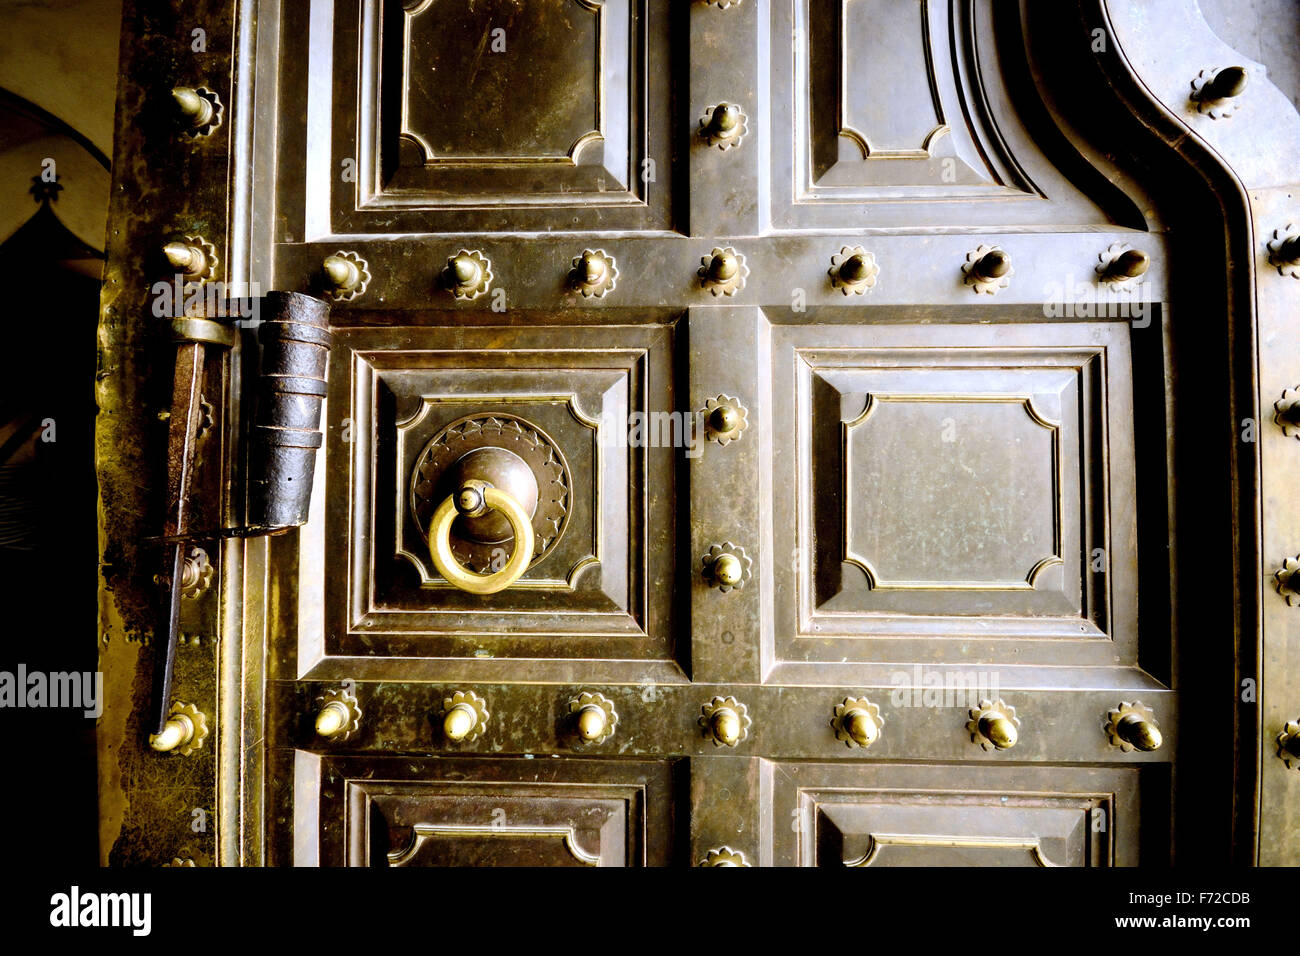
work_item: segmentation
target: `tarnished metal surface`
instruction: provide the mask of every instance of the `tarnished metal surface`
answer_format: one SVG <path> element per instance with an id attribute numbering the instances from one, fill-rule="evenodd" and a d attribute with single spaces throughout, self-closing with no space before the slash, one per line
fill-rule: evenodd
<path id="1" fill-rule="evenodd" d="M 448 32 L 379 0 L 204 5 L 180 18 L 166 2 L 128 2 L 99 390 L 107 709 L 100 728 L 103 855 L 107 861 L 387 865 L 507 862 L 503 841 L 535 863 L 616 865 L 741 859 L 760 866 L 964 862 L 1111 865 L 1188 856 L 1255 859 L 1254 770 L 1260 771 L 1266 863 L 1290 860 L 1299 775 L 1256 744 L 1299 715 L 1280 676 L 1257 709 L 1232 710 L 1241 679 L 1256 678 L 1256 612 L 1265 618 L 1265 673 L 1286 674 L 1286 600 L 1258 586 L 1299 545 L 1284 542 L 1294 508 L 1257 488 L 1297 445 L 1258 411 L 1291 386 L 1279 321 L 1300 281 L 1249 267 L 1266 256 L 1250 205 L 1284 226 L 1290 185 L 1270 163 L 1274 90 L 1218 121 L 1187 106 L 1190 78 L 1231 52 L 1157 28 L 1137 3 L 931 5 L 923 47 L 901 18 L 814 49 L 810 4 L 530 3 L 480 3 Z M 186 758 L 148 753 L 137 725 L 147 666 L 128 638 L 152 635 L 149 533 L 163 450 L 150 424 L 172 383 L 150 342 L 149 255 L 175 236 L 204 236 L 230 280 L 320 292 L 322 263 L 344 250 L 365 266 L 364 294 L 335 295 L 322 451 L 312 475 L 312 517 L 295 533 L 221 548 L 220 588 L 200 596 L 182 621 L 175 694 L 211 715 L 215 739 Z M 511 588 L 486 596 L 449 589 L 433 569 L 411 491 L 423 449 L 451 422 L 493 414 L 529 422 L 555 443 L 569 479 L 564 534 Z M 174 88 L 202 85 L 225 105 L 221 126 L 195 139 L 151 122 Z M 257 365 L 247 332 L 221 405 L 219 464 L 244 435 L 239 384 Z M 867 697 L 880 713 L 870 747 L 848 746 L 835 707 Z M 615 441 L 629 411 L 677 415 L 678 439 Z M 617 732 L 584 740 L 570 703 L 587 693 L 609 702 Z M 589 296 L 571 274 L 589 250 L 618 265 L 618 281 Z M 738 106 L 745 129 L 733 142 L 700 135 L 699 120 L 722 103 Z M 744 430 L 713 442 L 701 417 L 725 399 L 744 410 Z M 1103 267 L 1126 243 L 1147 258 L 1141 281 L 1121 287 Z M 865 109 L 863 94 L 881 67 L 916 81 Z M 444 66 L 461 77 L 456 110 L 440 110 L 428 78 Z M 201 468 L 208 502 L 237 486 L 237 467 Z M 206 57 L 181 56 L 190 19 L 211 16 Z M 711 735 L 707 707 L 733 697 L 736 728 Z M 473 728 L 446 727 L 454 695 L 478 701 Z M 602 30 L 628 52 L 625 73 L 590 42 Z M 1140 711 L 1151 719 L 1125 738 L 1107 715 Z M 702 558 L 736 555 L 723 589 Z M 859 250 L 871 284 L 844 272 L 846 250 Z M 1191 2 L 1159 0 L 1170 18 L 1197 18 Z M 358 716 L 321 717 L 329 701 L 353 700 Z M 207 832 L 188 831 L 195 807 L 216 810 Z M 1110 46 L 1068 45 L 1098 25 Z M 1222 134 L 1231 169 L 1201 143 Z M 977 684 L 942 699 L 954 673 Z M 1238 440 L 1242 419 L 1254 420 L 1260 439 Z M 709 268 L 729 248 L 737 268 Z"/>

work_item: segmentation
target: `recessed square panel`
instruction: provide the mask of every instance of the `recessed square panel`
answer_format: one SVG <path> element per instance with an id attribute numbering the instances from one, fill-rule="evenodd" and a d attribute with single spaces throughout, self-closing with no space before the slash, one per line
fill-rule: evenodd
<path id="1" fill-rule="evenodd" d="M 1115 648 L 1131 661 L 1135 648 L 1133 553 L 1131 402 L 1125 327 L 1044 324 L 997 328 L 971 326 L 774 327 L 775 434 L 793 436 L 794 460 L 777 462 L 774 486 L 791 488 L 790 521 L 775 523 L 776 552 L 798 555 L 788 570 L 778 564 L 776 585 L 777 659 L 871 661 L 977 659 L 1023 663 L 1116 663 Z"/>
<path id="2" fill-rule="evenodd" d="M 664 325 L 585 330 L 578 348 L 571 331 L 560 328 L 524 329 L 349 329 L 337 331 L 330 373 L 329 421 L 335 440 L 326 445 L 324 525 L 304 532 L 304 562 L 323 561 L 324 573 L 300 576 L 299 622 L 310 658 L 352 655 L 480 661 L 524 657 L 671 661 L 672 581 L 675 502 L 673 448 L 629 443 L 628 420 L 637 412 L 672 407 L 672 330 Z M 535 546 L 522 577 L 497 593 L 479 594 L 455 586 L 435 567 L 430 542 L 431 517 L 462 485 L 459 470 L 487 455 L 508 464 L 497 484 L 516 495 L 530 515 Z M 496 511 L 477 524 L 456 517 L 447 536 L 456 565 L 475 578 L 500 570 L 515 550 L 511 528 L 490 526 Z M 523 492 L 508 482 L 532 483 Z"/>

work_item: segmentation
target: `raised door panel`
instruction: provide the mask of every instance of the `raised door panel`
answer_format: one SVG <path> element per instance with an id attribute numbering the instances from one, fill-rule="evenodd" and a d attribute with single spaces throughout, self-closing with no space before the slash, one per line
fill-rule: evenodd
<path id="1" fill-rule="evenodd" d="M 1119 325 L 1040 324 L 998 328 L 975 326 L 773 327 L 774 434 L 788 437 L 794 454 L 777 460 L 774 487 L 788 489 L 776 512 L 775 552 L 799 557 L 776 571 L 777 660 L 948 660 L 1105 666 L 1136 661 L 1132 421 L 1127 329 Z"/>
<path id="2" fill-rule="evenodd" d="M 774 826 L 773 860 L 779 865 L 824 866 L 1095 866 L 1134 865 L 1140 855 L 1137 821 L 1143 788 L 1168 787 L 1164 767 L 1150 767 L 1144 779 L 1136 769 L 888 766 L 778 765 L 771 771 L 773 824 L 790 821 L 787 827 Z"/>
<path id="3" fill-rule="evenodd" d="M 456 757 L 448 758 L 330 757 L 298 751 L 282 759 L 292 760 L 294 833 L 293 862 L 297 865 L 403 866 L 627 866 L 664 865 L 673 851 L 671 763 Z"/>
<path id="4" fill-rule="evenodd" d="M 671 225 L 670 173 L 673 54 L 668 38 L 672 13 L 662 0 L 325 0 L 286 9 L 281 42 L 294 45 L 296 56 L 286 70 L 280 98 L 286 116 L 306 116 L 306 126 L 282 124 L 280 201 L 286 242 L 344 234 L 452 231 L 475 232 L 595 229 L 665 229 Z"/>
<path id="5" fill-rule="evenodd" d="M 586 661 L 585 677 L 682 679 L 675 655 L 676 446 L 672 430 L 690 417 L 666 415 L 676 402 L 674 330 L 669 326 L 570 329 L 338 328 L 329 372 L 328 439 L 319 466 L 323 506 L 301 534 L 297 599 L 284 615 L 298 625 L 297 675 L 430 679 L 448 674 L 436 661 L 470 663 L 450 673 L 507 676 L 509 660 L 533 660 L 532 677 L 544 676 L 549 662 Z M 535 552 L 520 580 L 496 594 L 475 594 L 451 585 L 435 567 L 430 545 L 431 517 L 459 486 L 464 463 L 487 455 L 511 461 L 521 486 L 508 486 L 530 510 Z M 509 526 L 488 527 L 486 520 L 455 519 L 447 536 L 456 563 L 473 575 L 499 571 L 515 550 Z"/>

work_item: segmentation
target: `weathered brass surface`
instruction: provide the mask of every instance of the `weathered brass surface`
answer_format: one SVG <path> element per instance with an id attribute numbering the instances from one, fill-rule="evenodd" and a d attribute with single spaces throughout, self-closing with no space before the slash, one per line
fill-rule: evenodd
<path id="1" fill-rule="evenodd" d="M 1013 4 L 794 3 L 528 0 L 297 4 L 128 0 L 98 388 L 106 712 L 100 723 L 102 855 L 107 863 L 363 865 L 1124 865 L 1194 856 L 1201 862 L 1295 862 L 1293 748 L 1276 733 L 1295 717 L 1295 614 L 1274 575 L 1300 539 L 1291 490 L 1299 453 L 1289 410 L 1249 442 L 1240 433 L 1294 386 L 1294 173 L 1300 121 L 1256 65 L 1226 53 L 1187 0 Z M 316 292 L 333 300 L 325 411 L 310 521 L 278 537 L 207 544 L 214 583 L 181 605 L 174 693 L 210 717 L 212 740 L 183 760 L 150 751 L 143 722 L 157 554 L 139 542 L 156 532 L 165 391 L 152 315 L 154 282 L 202 266 L 194 281 Z M 235 353 L 203 356 L 212 423 L 196 466 L 193 522 L 235 528 L 257 341 L 241 324 Z M 455 465 L 487 445 L 510 451 L 535 476 L 536 506 L 510 491 L 519 515 L 478 513 L 489 501 Z M 508 588 L 470 594 L 445 575 L 490 573 L 496 547 L 524 565 Z M 199 77 L 223 119 L 196 137 L 177 133 L 204 115 Z M 201 74 L 187 49 L 193 21 L 212 24 Z M 1221 693 L 1227 679 L 1258 682 L 1258 702 Z M 1252 78 L 1243 89 L 1222 66 L 1236 59 Z M 1218 100 L 1188 97 L 1197 72 Z M 1269 267 L 1206 270 L 1205 258 Z M 1103 55 L 1076 39 L 1103 29 Z M 1155 715 L 1110 713 L 1141 700 Z M 429 530 L 450 502 L 446 534 Z"/>

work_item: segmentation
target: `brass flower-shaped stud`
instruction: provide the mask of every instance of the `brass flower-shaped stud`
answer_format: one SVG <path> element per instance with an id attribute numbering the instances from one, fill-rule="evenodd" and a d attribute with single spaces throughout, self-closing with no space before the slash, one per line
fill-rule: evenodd
<path id="1" fill-rule="evenodd" d="M 845 742 L 848 748 L 857 747 L 867 748 L 878 739 L 883 728 L 884 720 L 877 705 L 863 698 L 845 698 L 843 702 L 835 707 L 830 723 L 837 739 Z"/>
<path id="2" fill-rule="evenodd" d="M 1275 412 L 1274 421 L 1283 429 L 1285 436 L 1300 438 L 1300 386 L 1284 389 L 1281 397 L 1274 405 Z"/>
<path id="3" fill-rule="evenodd" d="M 462 249 L 454 256 L 448 259 L 441 276 L 444 287 L 448 289 L 459 299 L 473 299 L 487 292 L 493 278 L 490 260 L 480 252 Z"/>
<path id="4" fill-rule="evenodd" d="M 714 544 L 702 559 L 704 579 L 712 586 L 724 593 L 733 589 L 742 589 L 752 574 L 752 560 L 743 548 L 728 541 L 721 544 Z"/>
<path id="5" fill-rule="evenodd" d="M 702 713 L 698 721 L 706 736 L 711 738 L 715 746 L 723 746 L 734 747 L 746 738 L 752 722 L 747 713 L 747 708 L 733 696 L 716 696 L 702 706 Z"/>
<path id="6" fill-rule="evenodd" d="M 362 712 L 355 694 L 347 688 L 331 689 L 315 699 L 319 707 L 315 723 L 316 733 L 322 737 L 340 742 L 348 740 L 359 731 Z"/>
<path id="7" fill-rule="evenodd" d="M 196 598 L 210 587 L 214 574 L 214 569 L 205 550 L 194 546 L 184 560 L 181 579 L 182 597 L 192 599 Z"/>
<path id="8" fill-rule="evenodd" d="M 160 752 L 173 752 L 186 757 L 201 748 L 208 735 L 208 729 L 205 716 L 197 709 L 196 705 L 177 701 L 172 703 L 167 720 L 161 733 L 150 735 L 149 742 L 153 749 Z"/>
<path id="9" fill-rule="evenodd" d="M 474 741 L 485 729 L 490 715 L 485 700 L 473 692 L 457 691 L 450 696 L 444 699 L 443 728 L 446 737 L 453 742 Z"/>
<path id="10" fill-rule="evenodd" d="M 1144 752 L 1156 751 L 1162 744 L 1163 739 L 1152 709 L 1138 701 L 1121 703 L 1119 707 L 1108 711 L 1104 730 L 1111 744 L 1126 753 L 1136 750 Z"/>
<path id="11" fill-rule="evenodd" d="M 985 751 L 1010 749 L 1017 744 L 1020 721 L 1016 716 L 1015 708 L 1007 704 L 1001 699 L 993 700 L 981 699 L 978 706 L 969 710 L 969 720 L 965 726 L 971 737 L 971 741 L 980 745 Z"/>
<path id="12" fill-rule="evenodd" d="M 726 103 L 721 103 L 715 106 L 707 108 L 699 121 L 700 135 L 708 145 L 725 150 L 739 145 L 747 131 L 747 117 L 738 105 Z"/>
<path id="13" fill-rule="evenodd" d="M 1199 112 L 1215 120 L 1231 116 L 1241 105 L 1240 97 L 1248 84 L 1249 73 L 1242 66 L 1231 66 L 1220 69 L 1201 70 L 1191 82 L 1191 98 Z"/>
<path id="14" fill-rule="evenodd" d="M 1300 556 L 1286 558 L 1282 567 L 1276 571 L 1274 576 L 1276 590 L 1286 599 L 1288 606 L 1295 606 L 1300 605 L 1300 573 Z"/>
<path id="15" fill-rule="evenodd" d="M 218 258 L 215 246 L 200 236 L 184 236 L 178 239 L 165 243 L 162 249 L 163 256 L 169 265 L 180 274 L 184 281 L 203 283 L 213 278 L 218 264 Z"/>
<path id="16" fill-rule="evenodd" d="M 1006 288 L 1014 272 L 1009 254 L 997 247 L 982 244 L 967 255 L 962 267 L 964 281 L 977 293 L 995 294 L 999 289 Z"/>
<path id="17" fill-rule="evenodd" d="M 366 261 L 354 252 L 340 251 L 323 259 L 321 270 L 323 291 L 326 296 L 334 301 L 343 302 L 351 301 L 365 292 L 371 278 Z"/>
<path id="18" fill-rule="evenodd" d="M 1283 729 L 1276 739 L 1278 746 L 1278 755 L 1284 762 L 1288 769 L 1300 770 L 1300 720 L 1286 722 Z"/>
<path id="19" fill-rule="evenodd" d="M 744 256 L 730 247 L 713 249 L 708 257 L 701 257 L 701 267 L 697 272 L 701 287 L 709 291 L 715 296 L 723 295 L 730 296 L 743 289 L 749 272 Z"/>
<path id="20" fill-rule="evenodd" d="M 1284 228 L 1274 230 L 1272 239 L 1267 243 L 1270 264 L 1277 268 L 1280 275 L 1300 279 L 1300 228 L 1289 222 Z"/>
<path id="21" fill-rule="evenodd" d="M 700 867 L 751 867 L 743 852 L 736 850 L 724 845 L 718 848 L 709 850 L 705 858 L 698 863 Z"/>
<path id="22" fill-rule="evenodd" d="M 844 246 L 838 255 L 832 257 L 831 266 L 828 272 L 833 288 L 839 289 L 844 295 L 856 294 L 861 295 L 875 286 L 879 271 L 874 255 L 861 246 Z"/>
<path id="23" fill-rule="evenodd" d="M 583 742 L 600 743 L 613 735 L 619 719 L 612 701 L 600 694 L 584 692 L 569 701 L 568 706 L 569 714 L 574 716 L 577 731 Z"/>
<path id="24" fill-rule="evenodd" d="M 619 273 L 614 258 L 602 250 L 587 249 L 579 256 L 573 259 L 569 279 L 569 286 L 584 297 L 601 297 L 614 290 Z"/>
<path id="25" fill-rule="evenodd" d="M 1127 290 L 1136 286 L 1139 279 L 1149 270 L 1150 256 L 1143 251 L 1135 249 L 1125 242 L 1115 242 L 1098 255 L 1098 263 L 1095 270 L 1101 281 L 1116 289 Z"/>
<path id="26" fill-rule="evenodd" d="M 192 138 L 206 137 L 222 124 L 223 107 L 216 92 L 201 86 L 196 88 L 176 87 L 171 92 L 174 112 L 178 123 L 185 134 Z"/>
<path id="27" fill-rule="evenodd" d="M 748 415 L 746 407 L 735 397 L 722 394 L 707 400 L 701 412 L 704 418 L 706 439 L 724 446 L 741 437 L 748 425 Z"/>

